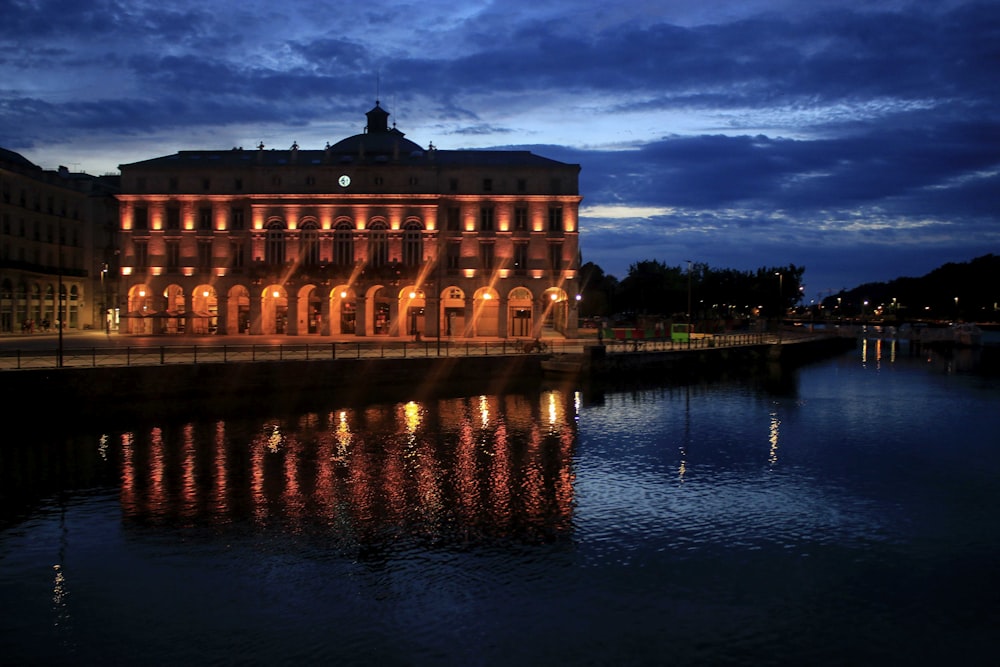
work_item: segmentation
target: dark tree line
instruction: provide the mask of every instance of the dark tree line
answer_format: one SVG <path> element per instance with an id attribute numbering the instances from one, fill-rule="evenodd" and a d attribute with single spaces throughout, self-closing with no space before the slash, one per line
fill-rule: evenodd
<path id="1" fill-rule="evenodd" d="M 770 318 L 785 314 L 801 302 L 804 268 L 795 265 L 759 268 L 754 271 L 741 271 L 733 269 L 714 269 L 703 263 L 688 263 L 682 266 L 669 266 L 658 260 L 644 260 L 632 264 L 626 277 L 621 280 L 607 274 L 598 265 L 588 262 L 582 266 L 580 272 L 582 291 L 581 316 L 586 317 L 618 318 L 624 320 L 643 318 L 667 318 L 679 321 L 689 318 L 693 321 L 754 317 Z"/>
<path id="2" fill-rule="evenodd" d="M 901 277 L 888 282 L 869 283 L 825 297 L 822 304 L 824 312 L 836 314 L 843 317 L 863 317 L 904 320 L 960 320 L 990 322 L 997 320 L 1000 303 L 1000 256 L 988 254 L 964 263 L 946 263 L 922 277 Z"/>

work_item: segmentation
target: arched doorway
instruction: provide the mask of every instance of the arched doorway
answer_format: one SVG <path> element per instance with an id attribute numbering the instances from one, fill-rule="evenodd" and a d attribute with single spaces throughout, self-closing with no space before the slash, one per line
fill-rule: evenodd
<path id="1" fill-rule="evenodd" d="M 160 325 L 153 330 L 159 333 L 174 334 L 181 334 L 186 332 L 186 317 L 185 294 L 183 288 L 176 284 L 170 284 L 164 290 L 163 294 L 165 307 L 163 311 L 157 314 L 155 318 Z"/>
<path id="2" fill-rule="evenodd" d="M 243 285 L 237 285 L 232 287 L 228 293 L 226 319 L 227 331 L 242 334 L 248 333 L 250 328 L 250 293 Z"/>
<path id="3" fill-rule="evenodd" d="M 288 309 L 288 302 L 287 293 L 284 287 L 276 283 L 265 288 L 261 295 L 261 332 L 265 334 L 273 334 L 278 335 L 287 333 Z"/>
<path id="4" fill-rule="evenodd" d="M 217 333 L 218 325 L 218 301 L 216 292 L 214 287 L 208 284 L 203 284 L 196 287 L 192 296 L 192 314 L 191 321 L 192 333 L 204 335 Z"/>
<path id="5" fill-rule="evenodd" d="M 488 285 L 478 289 L 474 296 L 473 335 L 480 337 L 499 336 L 499 301 L 497 291 Z"/>
<path id="6" fill-rule="evenodd" d="M 449 337 L 464 335 L 466 326 L 465 309 L 465 296 L 463 290 L 455 286 L 447 286 L 442 293 L 442 320 L 440 324 L 442 335 Z"/>
<path id="7" fill-rule="evenodd" d="M 399 312 L 403 314 L 404 321 L 402 334 L 409 336 L 425 335 L 426 331 L 426 298 L 423 290 L 411 285 L 399 290 Z"/>
<path id="8" fill-rule="evenodd" d="M 152 317 L 155 313 L 151 288 L 143 283 L 129 287 L 127 298 L 128 305 L 127 310 L 127 323 L 126 332 L 130 334 L 145 334 L 152 333 Z"/>
<path id="9" fill-rule="evenodd" d="M 513 337 L 531 337 L 533 333 L 533 296 L 530 290 L 524 286 L 512 289 L 508 297 L 508 336 Z"/>
<path id="10" fill-rule="evenodd" d="M 356 293 L 346 284 L 336 285 L 330 296 L 331 301 L 330 312 L 332 334 L 355 334 L 357 325 L 356 319 L 357 313 Z"/>
<path id="11" fill-rule="evenodd" d="M 543 294 L 542 299 L 542 306 L 543 310 L 541 319 L 543 329 L 557 332 L 565 334 L 568 318 L 568 301 L 566 292 L 562 289 L 557 287 L 548 288 Z"/>
<path id="12" fill-rule="evenodd" d="M 299 334 L 318 335 L 322 330 L 322 297 L 315 285 L 305 285 L 299 291 L 297 319 L 300 323 Z"/>

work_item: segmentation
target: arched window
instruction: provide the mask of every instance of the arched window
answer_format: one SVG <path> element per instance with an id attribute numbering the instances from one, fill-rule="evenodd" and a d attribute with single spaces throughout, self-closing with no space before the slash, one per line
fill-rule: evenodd
<path id="1" fill-rule="evenodd" d="M 370 266 L 375 267 L 381 267 L 388 264 L 388 235 L 385 223 L 380 221 L 371 223 L 369 235 L 369 250 L 368 261 Z"/>
<path id="2" fill-rule="evenodd" d="M 319 232 L 315 222 L 311 221 L 302 224 L 300 235 L 300 263 L 307 266 L 316 266 L 320 264 L 320 253 Z"/>
<path id="3" fill-rule="evenodd" d="M 402 261 L 405 266 L 418 266 L 422 264 L 423 260 L 422 227 L 419 223 L 415 221 L 407 222 L 404 228 L 402 254 Z"/>
<path id="4" fill-rule="evenodd" d="M 285 228 L 283 223 L 276 221 L 268 224 L 265 248 L 265 263 L 273 265 L 285 263 Z"/>
<path id="5" fill-rule="evenodd" d="M 336 226 L 334 236 L 334 263 L 341 266 L 351 266 L 354 262 L 354 227 L 352 223 L 345 221 L 340 221 Z"/>

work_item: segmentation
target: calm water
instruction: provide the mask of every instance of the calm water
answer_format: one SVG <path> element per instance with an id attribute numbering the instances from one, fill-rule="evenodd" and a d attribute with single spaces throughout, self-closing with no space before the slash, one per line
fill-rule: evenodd
<path id="1" fill-rule="evenodd" d="M 1000 381 L 977 373 L 976 355 L 913 357 L 884 343 L 866 348 L 786 374 L 691 385 L 607 390 L 557 386 L 537 392 L 365 406 L 322 405 L 310 412 L 158 419 L 75 428 L 57 415 L 28 433 L 10 433 L 0 447 L 0 664 L 277 665 L 696 665 L 995 664 L 994 632 L 1000 625 Z"/>

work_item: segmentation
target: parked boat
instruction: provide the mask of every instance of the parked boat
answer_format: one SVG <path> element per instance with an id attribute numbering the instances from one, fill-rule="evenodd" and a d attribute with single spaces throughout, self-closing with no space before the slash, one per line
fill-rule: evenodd
<path id="1" fill-rule="evenodd" d="M 976 325 L 972 323 L 954 323 L 951 328 L 955 344 L 963 346 L 978 346 L 982 344 L 982 330 Z"/>

